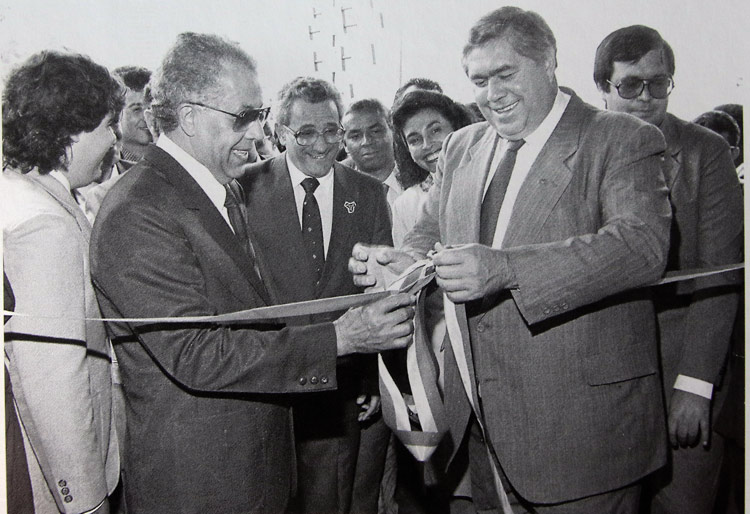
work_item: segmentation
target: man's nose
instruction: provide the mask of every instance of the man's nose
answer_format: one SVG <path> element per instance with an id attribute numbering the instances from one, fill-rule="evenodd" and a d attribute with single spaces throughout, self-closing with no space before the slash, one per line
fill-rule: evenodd
<path id="1" fill-rule="evenodd" d="M 245 132 L 245 137 L 249 139 L 258 140 L 262 140 L 265 136 L 264 130 L 262 125 L 259 120 L 253 120 L 248 127 Z"/>
<path id="2" fill-rule="evenodd" d="M 637 98 L 640 100 L 644 101 L 648 101 L 652 99 L 653 98 L 651 95 L 649 88 L 649 84 L 647 83 L 642 83 L 643 87 L 641 92 Z"/>
<path id="3" fill-rule="evenodd" d="M 497 100 L 503 98 L 507 94 L 507 90 L 504 84 L 499 80 L 494 78 L 490 78 L 488 84 L 488 92 L 487 90 L 488 99 L 491 101 Z"/>

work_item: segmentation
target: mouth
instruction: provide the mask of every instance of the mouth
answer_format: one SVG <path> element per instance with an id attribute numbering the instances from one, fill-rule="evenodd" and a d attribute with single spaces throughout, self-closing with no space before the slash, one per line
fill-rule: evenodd
<path id="1" fill-rule="evenodd" d="M 308 156 L 309 157 L 314 160 L 323 160 L 327 157 L 328 153 L 323 153 L 325 154 L 307 154 Z"/>
<path id="2" fill-rule="evenodd" d="M 248 150 L 244 150 L 232 149 L 232 154 L 236 156 L 240 159 L 244 161 L 247 161 L 249 157 L 249 152 Z"/>
<path id="3" fill-rule="evenodd" d="M 492 110 L 496 113 L 502 115 L 509 113 L 515 109 L 518 104 L 519 104 L 520 100 L 516 100 L 516 101 L 511 103 L 511 104 L 498 108 L 493 108 Z"/>
<path id="4" fill-rule="evenodd" d="M 438 160 L 440 151 L 438 150 L 425 156 L 424 160 L 429 163 L 435 162 Z"/>

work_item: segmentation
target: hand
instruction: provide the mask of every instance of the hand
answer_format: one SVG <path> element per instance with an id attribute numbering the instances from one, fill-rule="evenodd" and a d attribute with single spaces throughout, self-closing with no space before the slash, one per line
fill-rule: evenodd
<path id="1" fill-rule="evenodd" d="M 356 402 L 362 409 L 358 416 L 358 421 L 362 422 L 366 421 L 375 415 L 380 409 L 380 395 L 367 395 L 363 394 L 357 397 Z"/>
<path id="2" fill-rule="evenodd" d="M 355 285 L 367 288 L 367 291 L 375 291 L 384 290 L 409 266 L 416 261 L 406 253 L 387 246 L 370 246 L 358 243 L 353 246 L 352 256 L 349 260 L 348 269 L 353 275 Z"/>
<path id="3" fill-rule="evenodd" d="M 509 266 L 506 255 L 500 250 L 477 244 L 470 244 L 446 248 L 437 242 L 432 258 L 436 267 L 437 283 L 452 302 L 461 303 L 482 298 L 496 292 L 515 285 L 512 271 Z"/>
<path id="4" fill-rule="evenodd" d="M 411 340 L 411 335 L 413 331 L 414 304 L 417 297 L 406 293 L 399 293 L 387 297 L 367 305 L 350 309 L 333 323 L 336 331 L 338 355 L 341 356 L 353 353 L 376 353 L 387 350 L 405 347 Z"/>
<path id="5" fill-rule="evenodd" d="M 668 419 L 669 438 L 673 448 L 683 447 L 693 447 L 697 445 L 700 439 L 704 447 L 708 447 L 710 439 L 710 400 L 699 395 L 677 389 L 674 389 L 671 398 Z"/>

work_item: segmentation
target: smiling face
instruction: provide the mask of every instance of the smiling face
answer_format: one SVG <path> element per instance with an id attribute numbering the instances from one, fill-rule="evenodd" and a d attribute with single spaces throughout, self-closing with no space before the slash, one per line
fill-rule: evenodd
<path id="1" fill-rule="evenodd" d="M 392 132 L 384 117 L 374 112 L 350 112 L 342 119 L 342 125 L 345 130 L 344 142 L 347 152 L 351 157 L 360 171 L 379 176 L 381 171 L 385 172 L 384 180 L 390 173 L 394 164 L 393 141 Z"/>
<path id="2" fill-rule="evenodd" d="M 112 114 L 108 114 L 92 132 L 83 132 L 73 138 L 74 141 L 69 150 L 69 157 L 66 175 L 72 189 L 82 187 L 91 183 L 98 179 L 101 173 L 100 167 L 104 158 L 115 143 L 116 138 L 113 126 Z"/>
<path id="3" fill-rule="evenodd" d="M 474 85 L 474 93 L 477 104 L 486 119 L 502 137 L 512 140 L 522 139 L 530 134 L 540 125 L 551 109 L 557 93 L 557 86 L 554 72 L 555 64 L 554 55 L 550 54 L 544 62 L 538 62 L 517 53 L 508 37 L 492 39 L 482 46 L 473 49 L 466 56 L 464 63 L 467 75 Z"/>
<path id="4" fill-rule="evenodd" d="M 262 126 L 256 121 L 250 124 L 246 130 L 238 132 L 233 129 L 235 118 L 227 114 L 199 106 L 191 106 L 194 131 L 191 143 L 194 158 L 208 168 L 220 183 L 225 184 L 243 175 L 245 166 L 250 162 L 253 155 L 255 139 L 262 139 L 264 135 Z M 258 108 L 262 106 L 262 96 L 255 72 L 243 66 L 228 64 L 221 80 L 219 91 L 215 98 L 206 102 L 227 112 L 238 113 L 247 108 Z"/>
<path id="5" fill-rule="evenodd" d="M 606 108 L 613 111 L 629 113 L 649 123 L 659 126 L 665 118 L 668 105 L 668 98 L 658 99 L 651 96 L 648 87 L 644 87 L 640 95 L 632 99 L 624 99 L 620 97 L 615 87 L 610 85 L 609 92 L 601 91 Z M 656 49 L 648 52 L 638 61 L 631 63 L 617 61 L 613 62 L 613 71 L 610 80 L 613 84 L 620 84 L 625 78 L 634 78 L 645 80 L 670 76 L 666 61 L 661 50 Z"/>
<path id="6" fill-rule="evenodd" d="M 410 117 L 404 124 L 402 133 L 411 157 L 418 166 L 432 174 L 436 171 L 438 158 L 444 139 L 454 130 L 448 119 L 435 109 L 427 108 L 419 111 Z"/>
<path id="7" fill-rule="evenodd" d="M 152 138 L 144 117 L 144 91 L 138 92 L 128 89 L 125 98 L 125 106 L 122 112 L 120 120 L 120 124 L 122 132 L 123 144 L 127 147 L 131 145 L 138 146 L 144 146 L 151 142 Z"/>
<path id="8" fill-rule="evenodd" d="M 288 126 L 279 125 L 280 138 L 286 149 L 288 156 L 294 165 L 306 175 L 318 178 L 325 176 L 331 168 L 341 147 L 341 143 L 326 143 L 322 135 L 326 131 L 336 131 L 340 126 L 338 110 L 333 100 L 311 103 L 301 99 L 295 99 L 291 105 Z M 306 146 L 298 145 L 293 133 L 308 130 L 314 130 L 320 135 L 313 144 Z"/>

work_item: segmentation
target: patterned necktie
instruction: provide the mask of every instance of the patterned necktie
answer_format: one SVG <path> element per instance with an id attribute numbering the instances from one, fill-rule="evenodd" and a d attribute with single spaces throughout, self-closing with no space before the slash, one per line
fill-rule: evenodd
<path id="1" fill-rule="evenodd" d="M 498 220 L 499 214 L 515 163 L 518 149 L 526 142 L 523 139 L 514 141 L 507 141 L 506 150 L 499 163 L 489 187 L 486 192 L 481 206 L 480 221 L 480 236 L 479 243 L 485 245 L 491 246 L 493 242 Z"/>
<path id="2" fill-rule="evenodd" d="M 241 193 L 238 185 L 233 182 L 224 185 L 226 192 L 225 207 L 227 211 L 230 223 L 235 234 L 244 250 L 252 260 L 254 270 L 257 277 L 262 282 L 253 245 L 249 238 L 247 224 L 242 202 L 240 201 Z M 234 184 L 237 190 L 233 186 Z"/>
<path id="3" fill-rule="evenodd" d="M 315 274 L 316 285 L 320 280 L 325 260 L 322 225 L 319 208 L 314 192 L 319 185 L 319 181 L 313 177 L 308 177 L 303 180 L 301 184 L 305 191 L 305 196 L 302 211 L 302 234 Z"/>

